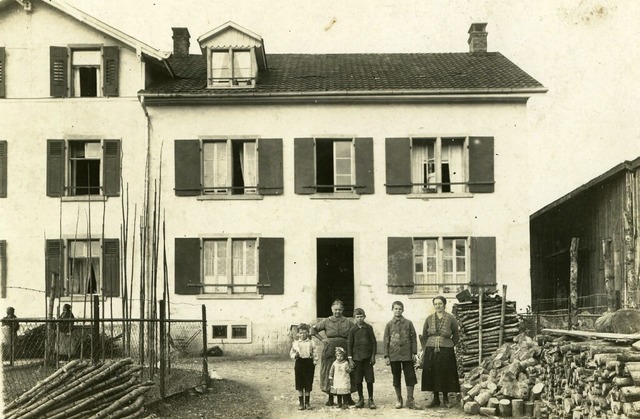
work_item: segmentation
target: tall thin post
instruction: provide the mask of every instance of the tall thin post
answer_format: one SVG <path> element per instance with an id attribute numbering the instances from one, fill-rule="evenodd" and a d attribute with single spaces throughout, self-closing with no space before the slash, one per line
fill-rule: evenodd
<path id="1" fill-rule="evenodd" d="M 99 361 L 99 354 L 98 347 L 99 349 L 100 329 L 100 313 L 99 296 L 94 294 L 93 301 L 93 313 L 92 330 L 91 349 L 92 361 L 95 366 Z"/>
<path id="2" fill-rule="evenodd" d="M 500 323 L 499 338 L 498 347 L 502 346 L 503 342 L 504 335 L 505 321 L 506 305 L 507 285 L 503 283 L 502 290 L 502 297 L 501 312 Z"/>
<path id="3" fill-rule="evenodd" d="M 166 326 L 165 328 L 166 312 L 165 301 L 160 299 L 159 304 L 159 331 L 160 337 L 159 336 L 160 345 L 160 372 L 159 370 L 160 378 L 160 395 L 163 400 L 165 397 L 165 382 L 166 360 Z"/>
<path id="4" fill-rule="evenodd" d="M 612 257 L 612 240 L 609 238 L 602 240 L 602 248 L 604 263 L 604 276 L 607 306 L 607 311 L 611 312 L 615 311 L 617 307 L 615 289 L 615 281 Z"/>
<path id="5" fill-rule="evenodd" d="M 483 301 L 484 287 L 479 285 L 479 328 L 478 332 L 479 346 L 479 365 L 482 365 L 483 349 L 483 331 L 482 327 L 483 319 Z"/>
<path id="6" fill-rule="evenodd" d="M 625 308 L 635 309 L 638 308 L 638 281 L 636 272 L 635 253 L 635 231 L 634 218 L 638 217 L 633 212 L 633 199 L 634 195 L 632 186 L 634 177 L 632 173 L 626 173 L 626 180 L 625 203 L 625 210 L 623 215 L 624 229 L 623 228 L 624 244 L 625 287 L 626 289 Z"/>
<path id="7" fill-rule="evenodd" d="M 579 238 L 573 237 L 571 241 L 570 252 L 570 293 L 569 316 L 568 329 L 570 330 L 578 328 L 578 316 L 577 318 L 578 310 L 578 256 Z"/>
<path id="8" fill-rule="evenodd" d="M 202 370 L 203 384 L 207 386 L 209 377 L 208 372 L 207 344 L 207 324 L 206 307 L 203 303 L 202 308 L 202 324 L 203 346 L 202 348 L 203 352 L 203 368 Z"/>

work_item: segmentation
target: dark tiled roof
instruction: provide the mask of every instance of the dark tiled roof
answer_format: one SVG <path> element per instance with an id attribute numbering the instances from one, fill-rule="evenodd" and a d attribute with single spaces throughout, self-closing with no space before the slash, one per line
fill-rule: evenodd
<path id="1" fill-rule="evenodd" d="M 433 53 L 411 54 L 268 54 L 268 70 L 260 72 L 256 87 L 252 89 L 240 89 L 224 90 L 224 94 L 247 91 L 258 93 L 333 92 L 356 91 L 360 92 L 393 91 L 416 91 L 509 89 L 541 89 L 542 85 L 498 52 L 480 53 Z M 169 62 L 177 77 L 151 85 L 144 93 L 201 93 L 214 94 L 216 90 L 206 89 L 206 61 L 202 55 L 191 55 L 187 57 L 170 57 Z"/>

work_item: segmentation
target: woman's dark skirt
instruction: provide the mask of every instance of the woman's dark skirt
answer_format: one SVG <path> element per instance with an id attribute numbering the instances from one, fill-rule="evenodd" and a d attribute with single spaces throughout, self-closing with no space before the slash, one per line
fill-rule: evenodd
<path id="1" fill-rule="evenodd" d="M 424 356 L 424 363 L 422 375 L 421 386 L 422 391 L 431 391 L 447 393 L 452 392 L 460 392 L 460 387 L 457 366 L 454 349 L 449 347 L 441 347 L 439 352 L 435 352 L 435 348 L 426 346 Z"/>

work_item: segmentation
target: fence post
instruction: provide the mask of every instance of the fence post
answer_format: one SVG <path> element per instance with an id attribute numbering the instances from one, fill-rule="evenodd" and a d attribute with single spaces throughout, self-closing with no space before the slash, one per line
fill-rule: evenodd
<path id="1" fill-rule="evenodd" d="M 160 378 L 160 395 L 161 399 L 165 399 L 165 385 L 166 357 L 166 338 L 165 333 L 166 327 L 165 323 L 166 315 L 166 309 L 164 300 L 159 300 L 159 330 L 160 336 L 159 335 L 160 344 L 160 368 L 159 372 Z"/>
<path id="2" fill-rule="evenodd" d="M 209 378 L 208 371 L 207 335 L 207 324 L 206 307 L 203 303 L 202 308 L 202 326 L 203 344 L 202 348 L 203 354 L 203 368 L 202 372 L 203 380 L 203 384 L 208 387 L 208 382 Z"/>
<path id="3" fill-rule="evenodd" d="M 568 328 L 569 330 L 578 329 L 578 320 L 577 316 L 578 312 L 578 257 L 579 237 L 573 237 L 571 241 L 570 252 L 570 280 L 569 287 L 570 291 L 569 302 L 569 315 Z"/>
<path id="4" fill-rule="evenodd" d="M 92 331 L 91 348 L 92 362 L 95 366 L 99 361 L 99 351 L 98 353 L 100 335 L 99 332 L 99 322 L 100 318 L 99 303 L 99 296 L 94 294 L 93 303 L 93 312 Z"/>

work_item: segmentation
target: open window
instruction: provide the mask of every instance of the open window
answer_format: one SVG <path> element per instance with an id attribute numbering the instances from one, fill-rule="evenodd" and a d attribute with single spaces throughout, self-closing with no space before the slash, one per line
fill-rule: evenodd
<path id="1" fill-rule="evenodd" d="M 50 51 L 50 94 L 54 97 L 102 97 L 119 95 L 119 48 L 114 46 L 95 46 L 79 47 L 51 46 Z"/>
<path id="2" fill-rule="evenodd" d="M 218 88 L 241 87 L 241 88 L 254 87 L 256 80 L 256 73 L 252 50 L 248 49 L 238 49 L 231 48 L 227 49 L 209 49 L 210 75 L 208 81 L 208 87 L 213 88 Z"/>
<path id="3" fill-rule="evenodd" d="M 218 141 L 203 141 L 203 194 L 230 194 L 234 195 L 251 194 L 257 194 L 257 148 L 255 140 L 222 140 Z"/>
<path id="4" fill-rule="evenodd" d="M 467 192 L 468 179 L 467 172 L 466 138 L 413 138 L 412 143 L 412 193 L 460 193 Z"/>

